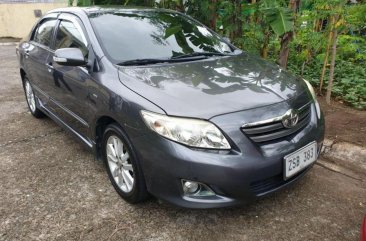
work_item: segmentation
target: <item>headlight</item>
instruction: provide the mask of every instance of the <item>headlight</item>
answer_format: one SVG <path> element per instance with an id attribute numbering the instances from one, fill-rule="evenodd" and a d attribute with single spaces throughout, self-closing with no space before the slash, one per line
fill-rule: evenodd
<path id="1" fill-rule="evenodd" d="M 310 83 L 306 80 L 304 78 L 304 81 L 306 84 L 311 94 L 314 101 L 315 106 L 318 118 L 320 119 L 321 115 L 321 112 L 319 103 L 318 103 L 314 89 Z"/>
<path id="2" fill-rule="evenodd" d="M 147 111 L 142 110 L 141 114 L 147 126 L 154 131 L 159 134 L 167 138 L 180 143 L 193 147 L 215 149 L 231 149 L 231 147 L 227 140 L 218 128 L 210 122 L 202 120 L 185 118 L 171 117 Z"/>

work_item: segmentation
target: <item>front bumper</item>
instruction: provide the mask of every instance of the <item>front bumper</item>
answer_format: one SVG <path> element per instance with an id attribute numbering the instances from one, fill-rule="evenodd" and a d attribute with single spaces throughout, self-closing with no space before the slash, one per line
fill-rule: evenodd
<path id="1" fill-rule="evenodd" d="M 137 152 L 143 170 L 148 191 L 158 198 L 179 206 L 190 208 L 212 208 L 232 206 L 247 203 L 278 190 L 298 180 L 309 170 L 311 166 L 286 181 L 283 180 L 283 157 L 291 153 L 313 141 L 317 141 L 319 154 L 324 136 L 324 121 L 322 117 L 319 121 L 316 115 L 313 104 L 311 110 L 311 121 L 303 130 L 279 141 L 261 144 L 255 143 L 244 135 L 239 128 L 244 117 L 248 115 L 246 111 L 216 117 L 210 120 L 227 134 L 233 147 L 232 151 L 220 151 L 196 150 L 168 140 L 150 131 L 147 135 L 134 138 L 132 142 Z M 194 198 L 183 195 L 181 179 L 196 181 L 206 184 L 215 192 L 216 196 L 205 198 Z"/>

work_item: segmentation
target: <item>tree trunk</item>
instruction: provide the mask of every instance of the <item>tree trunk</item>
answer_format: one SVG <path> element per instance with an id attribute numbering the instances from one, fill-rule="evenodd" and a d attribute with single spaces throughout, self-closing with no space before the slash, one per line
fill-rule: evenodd
<path id="1" fill-rule="evenodd" d="M 301 77 L 303 77 L 304 73 L 305 67 L 309 62 L 312 57 L 312 54 L 310 48 L 309 50 L 309 46 L 308 44 L 306 49 L 307 53 L 306 58 L 302 65 L 301 70 Z M 298 51 L 299 52 L 302 50 Z"/>
<path id="2" fill-rule="evenodd" d="M 296 9 L 296 1 L 294 0 L 290 0 L 289 5 L 288 7 L 293 10 L 294 10 L 295 13 Z"/>
<path id="3" fill-rule="evenodd" d="M 331 92 L 333 87 L 334 73 L 335 64 L 337 48 L 337 42 L 338 32 L 335 26 L 334 26 L 333 33 L 333 39 L 332 50 L 331 61 L 329 77 L 327 89 L 326 98 L 326 102 L 329 106 L 331 99 Z M 334 25 L 337 23 L 337 17 L 335 17 L 334 20 Z"/>
<path id="4" fill-rule="evenodd" d="M 267 28 L 264 32 L 265 37 L 264 38 L 263 44 L 260 52 L 262 58 L 267 59 L 268 55 L 268 50 L 270 49 L 268 49 L 270 37 L 270 32 Z"/>
<path id="5" fill-rule="evenodd" d="M 324 60 L 323 65 L 322 71 L 319 83 L 320 83 L 319 87 L 319 91 L 321 95 L 322 91 L 324 80 L 326 70 L 327 64 L 328 66 L 328 61 L 330 49 L 332 43 L 333 35 L 333 31 L 330 31 L 329 34 L 328 40 L 327 47 Z M 333 26 L 333 17 L 331 21 L 331 26 Z"/>
<path id="6" fill-rule="evenodd" d="M 210 6 L 211 15 L 210 26 L 212 29 L 216 30 L 217 20 L 217 0 L 212 0 Z"/>
<path id="7" fill-rule="evenodd" d="M 322 19 L 319 19 L 315 20 L 314 32 L 320 32 L 321 29 L 323 24 L 323 20 Z"/>
<path id="8" fill-rule="evenodd" d="M 290 31 L 290 32 L 284 34 L 281 39 L 281 46 L 279 56 L 277 62 L 281 67 L 286 68 L 287 68 L 288 59 L 289 53 L 289 44 L 292 40 L 294 36 L 294 31 Z M 301 1 L 299 0 L 290 0 L 289 4 L 289 8 L 292 9 L 296 17 L 296 14 L 298 7 L 301 3 Z"/>
<path id="9" fill-rule="evenodd" d="M 307 60 L 305 60 L 302 65 L 301 69 L 301 73 L 300 76 L 303 77 L 305 67 L 307 63 Z"/>
<path id="10" fill-rule="evenodd" d="M 235 38 L 240 38 L 242 35 L 242 18 L 241 20 L 242 13 L 242 9 L 241 0 L 236 0 L 235 3 L 235 17 L 236 27 L 235 34 Z"/>
<path id="11" fill-rule="evenodd" d="M 229 34 L 230 38 L 234 43 L 238 45 L 237 40 L 237 39 L 241 37 L 242 33 L 242 29 L 241 12 L 241 0 L 235 0 L 234 3 L 234 12 L 231 17 L 231 25 L 235 26 L 230 32 Z M 240 46 L 241 45 L 237 46 L 240 47 Z"/>
<path id="12" fill-rule="evenodd" d="M 281 67 L 286 68 L 287 68 L 288 59 L 289 53 L 289 44 L 293 38 L 293 31 L 291 31 L 289 32 L 284 34 L 282 38 L 281 39 L 281 46 L 279 56 L 277 62 Z"/>
<path id="13" fill-rule="evenodd" d="M 253 12 L 250 14 L 250 23 L 252 24 L 256 22 L 255 15 Z M 251 0 L 251 3 L 252 5 L 257 3 L 257 0 Z"/>

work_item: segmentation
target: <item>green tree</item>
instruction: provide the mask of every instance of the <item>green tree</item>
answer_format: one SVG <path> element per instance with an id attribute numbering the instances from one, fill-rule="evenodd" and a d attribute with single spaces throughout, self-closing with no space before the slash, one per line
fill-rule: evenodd
<path id="1" fill-rule="evenodd" d="M 83 6 L 108 4 L 119 5 L 133 5 L 166 8 L 186 13 L 223 35 L 230 38 L 235 45 L 247 51 L 261 56 L 277 63 L 283 67 L 310 80 L 312 84 L 317 85 L 320 93 L 327 87 L 327 102 L 333 94 L 358 108 L 366 108 L 366 80 L 363 73 L 366 68 L 366 5 L 364 0 L 353 1 L 341 0 L 159 0 L 77 0 L 77 6 Z M 171 26 L 166 33 L 173 33 L 177 41 L 181 41 L 180 35 L 184 32 L 182 26 Z M 74 0 L 69 0 L 71 6 Z"/>

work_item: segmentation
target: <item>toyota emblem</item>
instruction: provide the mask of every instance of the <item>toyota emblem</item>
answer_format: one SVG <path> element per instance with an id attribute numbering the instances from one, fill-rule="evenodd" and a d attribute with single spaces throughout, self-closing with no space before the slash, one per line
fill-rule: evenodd
<path id="1" fill-rule="evenodd" d="M 299 118 L 298 111 L 293 109 L 289 109 L 284 115 L 282 119 L 282 123 L 285 128 L 292 128 L 296 126 L 298 122 Z"/>

